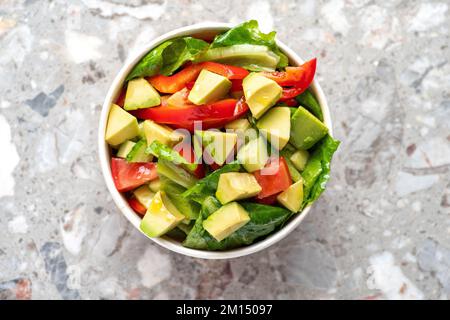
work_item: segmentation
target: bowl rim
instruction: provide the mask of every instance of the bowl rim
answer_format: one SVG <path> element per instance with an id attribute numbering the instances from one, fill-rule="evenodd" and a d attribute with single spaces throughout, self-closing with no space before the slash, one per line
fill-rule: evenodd
<path id="1" fill-rule="evenodd" d="M 115 187 L 112 177 L 110 165 L 110 156 L 109 147 L 105 141 L 105 133 L 107 121 L 111 105 L 118 93 L 127 75 L 138 61 L 153 48 L 165 41 L 177 37 L 190 35 L 207 31 L 217 32 L 221 32 L 233 27 L 236 24 L 217 22 L 203 22 L 175 29 L 159 36 L 151 41 L 145 46 L 127 58 L 120 70 L 115 77 L 109 88 L 102 107 L 99 123 L 98 134 L 98 147 L 100 166 L 108 189 L 114 202 L 121 212 L 134 227 L 147 237 L 159 245 L 171 251 L 188 256 L 196 258 L 209 259 L 228 259 L 240 257 L 252 254 L 260 251 L 276 243 L 287 236 L 300 224 L 310 211 L 311 206 L 306 208 L 299 214 L 290 220 L 284 227 L 262 240 L 247 246 L 224 251 L 211 251 L 186 248 L 176 241 L 167 237 L 151 238 L 144 234 L 139 227 L 141 219 L 130 207 L 124 197 Z M 324 122 L 329 129 L 329 133 L 332 137 L 332 123 L 328 106 L 325 96 L 318 82 L 314 78 L 311 88 L 319 102 L 324 118 Z M 287 55 L 291 64 L 298 65 L 304 62 L 295 52 L 277 38 L 276 42 L 282 52 Z"/>

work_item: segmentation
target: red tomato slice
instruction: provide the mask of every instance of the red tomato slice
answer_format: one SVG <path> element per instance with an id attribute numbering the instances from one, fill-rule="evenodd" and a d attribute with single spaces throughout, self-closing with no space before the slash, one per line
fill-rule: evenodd
<path id="1" fill-rule="evenodd" d="M 154 88 L 163 93 L 174 93 L 181 90 L 189 83 L 195 81 L 202 69 L 204 69 L 221 75 L 231 80 L 234 79 L 242 79 L 250 73 L 246 69 L 234 66 L 227 65 L 214 62 L 203 62 L 201 63 L 188 65 L 178 72 L 171 76 L 156 75 L 148 78 L 148 80 Z"/>
<path id="2" fill-rule="evenodd" d="M 243 91 L 242 79 L 234 79 L 236 80 L 231 80 L 232 85 L 230 91 L 233 92 Z"/>
<path id="3" fill-rule="evenodd" d="M 128 163 L 125 159 L 117 158 L 111 158 L 111 166 L 112 176 L 116 187 L 119 192 L 125 192 L 133 189 L 158 177 L 156 168 L 156 164 L 152 162 L 140 163 Z"/>
<path id="4" fill-rule="evenodd" d="M 254 172 L 254 175 L 259 184 L 262 188 L 262 190 L 257 196 L 258 199 L 262 199 L 279 193 L 285 190 L 292 184 L 292 180 L 286 162 L 283 157 L 279 157 L 279 161 L 274 161 L 277 159 L 270 158 L 264 169 Z"/>
<path id="5" fill-rule="evenodd" d="M 275 204 L 277 200 L 277 196 L 280 194 L 278 193 L 261 199 L 255 198 L 254 200 L 258 203 L 267 205 L 271 205 Z"/>
<path id="6" fill-rule="evenodd" d="M 287 106 L 291 107 L 295 107 L 299 104 L 298 103 L 295 99 L 291 98 L 293 99 L 290 99 L 283 101 Z"/>
<path id="7" fill-rule="evenodd" d="M 129 112 L 138 118 L 143 119 L 150 119 L 158 123 L 171 125 L 177 128 L 183 128 L 192 132 L 194 129 L 195 122 L 201 122 L 203 130 L 222 127 L 227 123 L 241 117 L 246 114 L 249 109 L 243 99 L 238 100 L 234 99 L 227 99 L 204 105 L 199 106 L 192 104 L 184 98 L 188 90 L 184 89 L 174 94 L 173 96 L 177 95 L 176 99 L 170 98 L 170 105 L 165 106 L 163 105 L 156 107 L 136 110 Z"/>
<path id="8" fill-rule="evenodd" d="M 143 216 L 145 215 L 147 210 L 135 197 L 127 199 L 127 201 L 128 203 L 133 210 L 140 215 Z"/>
<path id="9" fill-rule="evenodd" d="M 277 71 L 273 72 L 261 72 L 262 75 L 277 82 L 281 86 L 290 86 L 304 88 L 302 89 L 306 90 L 312 81 L 314 77 L 316 69 L 317 59 L 315 58 L 306 62 L 302 65 L 298 67 L 286 67 L 286 71 L 282 72 Z"/>
<path id="10" fill-rule="evenodd" d="M 283 88 L 282 95 L 279 101 L 284 102 L 291 100 L 300 94 L 304 92 L 306 88 L 298 87 L 294 87 L 290 88 Z"/>
<path id="11" fill-rule="evenodd" d="M 124 105 L 124 103 L 126 92 L 127 91 L 123 88 L 122 88 L 119 95 L 116 100 L 115 103 L 117 105 L 121 107 L 125 106 Z"/>

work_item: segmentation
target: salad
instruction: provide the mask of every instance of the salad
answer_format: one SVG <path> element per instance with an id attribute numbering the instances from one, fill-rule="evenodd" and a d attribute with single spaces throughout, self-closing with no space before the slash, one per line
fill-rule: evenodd
<path id="1" fill-rule="evenodd" d="M 132 209 L 142 217 L 140 228 L 149 237 L 166 236 L 179 241 L 186 247 L 203 250 L 225 250 L 249 245 L 264 238 L 280 229 L 292 217 L 314 202 L 323 192 L 330 173 L 330 161 L 340 142 L 331 137 L 324 122 L 321 107 L 309 87 L 315 75 L 316 59 L 310 60 L 299 66 L 290 66 L 288 60 L 275 43 L 275 32 L 261 33 L 255 20 L 250 20 L 208 40 L 188 36 L 171 39 L 154 48 L 137 63 L 125 79 L 122 90 L 110 110 L 104 139 L 111 146 L 111 170 L 116 189 L 124 195 Z"/>

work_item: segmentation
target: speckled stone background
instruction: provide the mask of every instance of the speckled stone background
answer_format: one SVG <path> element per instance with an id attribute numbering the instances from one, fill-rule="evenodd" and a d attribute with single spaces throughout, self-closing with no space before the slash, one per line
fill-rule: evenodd
<path id="1" fill-rule="evenodd" d="M 0 277 L 0 299 L 151 299 L 182 298 L 349 299 L 450 298 L 450 22 L 449 1 L 342 0 L 320 1 L 197 1 L 89 0 L 73 1 L 1 0 L 0 5 Z M 302 225 L 283 241 L 267 250 L 244 258 L 226 261 L 210 261 L 188 258 L 158 247 L 134 229 L 117 210 L 108 193 L 99 169 L 96 145 L 97 124 L 103 99 L 113 78 L 128 55 L 154 37 L 177 27 L 205 21 L 241 21 L 249 18 L 259 19 L 263 31 L 277 29 L 279 37 L 305 58 L 319 57 L 318 78 L 328 98 L 334 120 L 335 136 L 343 142 L 333 162 L 332 177 L 328 189 Z"/>

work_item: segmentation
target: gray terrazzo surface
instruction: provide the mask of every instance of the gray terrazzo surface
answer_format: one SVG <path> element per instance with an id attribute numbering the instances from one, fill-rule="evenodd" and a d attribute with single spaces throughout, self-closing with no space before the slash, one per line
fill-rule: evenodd
<path id="1" fill-rule="evenodd" d="M 176 299 L 212 298 L 305 299 L 353 299 L 450 298 L 450 22 L 449 1 L 370 1 L 366 0 L 296 1 L 145 1 L 141 0 L 21 1 L 0 1 L 0 227 L 0 299 Z M 333 162 L 332 177 L 326 192 L 315 205 L 302 225 L 278 244 L 252 256 L 226 261 L 208 261 L 185 257 L 158 247 L 134 229 L 116 208 L 109 195 L 98 166 L 96 137 L 100 108 L 110 83 L 128 55 L 154 37 L 178 27 L 205 21 L 239 22 L 251 18 L 258 19 L 263 30 L 277 30 L 279 37 L 305 58 L 319 57 L 318 79 L 326 93 L 333 117 L 335 134 L 342 144 Z"/>

